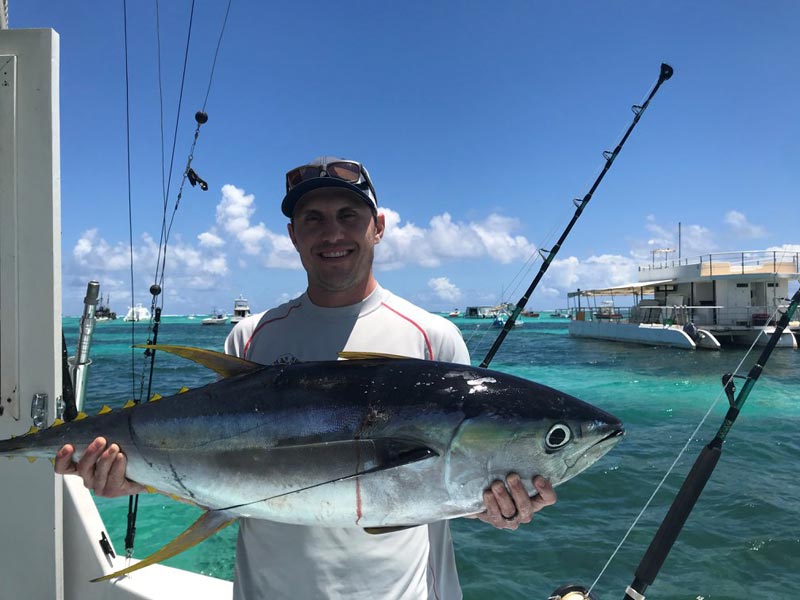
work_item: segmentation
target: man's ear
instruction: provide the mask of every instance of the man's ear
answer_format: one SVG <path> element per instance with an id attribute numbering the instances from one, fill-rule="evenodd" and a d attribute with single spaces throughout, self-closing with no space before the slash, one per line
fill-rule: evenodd
<path id="1" fill-rule="evenodd" d="M 380 242 L 385 232 L 385 217 L 383 213 L 381 213 L 376 216 L 376 225 L 375 242 L 376 244 Z"/>
<path id="2" fill-rule="evenodd" d="M 287 232 L 296 250 L 297 248 L 297 244 L 295 236 L 293 229 L 293 225 L 290 221 L 288 224 L 287 222 Z"/>

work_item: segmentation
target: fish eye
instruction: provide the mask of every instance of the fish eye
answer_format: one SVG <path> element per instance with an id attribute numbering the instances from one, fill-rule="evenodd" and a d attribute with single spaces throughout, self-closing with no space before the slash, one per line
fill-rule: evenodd
<path id="1" fill-rule="evenodd" d="M 545 437 L 545 443 L 548 450 L 555 450 L 563 447 L 571 441 L 572 434 L 571 429 L 565 424 L 561 423 L 557 423 L 550 428 Z"/>

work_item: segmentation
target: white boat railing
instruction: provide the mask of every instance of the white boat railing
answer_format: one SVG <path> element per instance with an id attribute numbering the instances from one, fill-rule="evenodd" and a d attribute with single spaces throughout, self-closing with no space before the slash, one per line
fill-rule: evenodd
<path id="1" fill-rule="evenodd" d="M 575 311 L 575 319 L 583 321 L 595 321 L 599 322 L 672 325 L 684 325 L 691 323 L 701 327 L 722 327 L 743 328 L 758 327 L 773 324 L 789 306 L 779 306 L 776 311 L 774 307 L 766 306 L 735 307 L 729 308 L 721 306 L 694 306 L 678 305 L 674 306 L 652 305 L 638 305 L 623 307 L 596 307 L 583 307 Z"/>
<path id="2" fill-rule="evenodd" d="M 800 274 L 800 252 L 775 251 L 749 251 L 716 253 L 678 259 L 654 261 L 649 264 L 639 265 L 639 272 L 650 272 L 694 265 L 698 265 L 701 276 L 767 274 L 773 273 L 782 274 Z"/>

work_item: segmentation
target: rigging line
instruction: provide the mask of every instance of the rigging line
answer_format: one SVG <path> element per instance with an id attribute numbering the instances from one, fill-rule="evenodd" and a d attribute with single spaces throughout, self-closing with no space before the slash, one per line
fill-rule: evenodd
<path id="1" fill-rule="evenodd" d="M 707 420 L 725 392 L 723 388 L 714 399 L 696 427 L 689 436 L 685 443 L 674 460 L 658 483 L 650 496 L 621 539 L 590 587 L 587 593 L 591 592 L 597 584 L 645 513 L 658 493 L 674 470 L 680 460 L 687 451 L 690 444 L 697 436 L 700 430 Z M 753 351 L 760 336 L 757 336 L 748 349 L 733 372 L 734 377 L 738 375 L 743 366 L 745 361 Z"/>
<path id="2" fill-rule="evenodd" d="M 162 227 L 158 253 L 156 261 L 156 270 L 153 280 L 156 281 L 163 280 L 163 270 L 161 266 L 166 261 L 162 261 L 162 247 L 165 256 L 168 232 L 164 227 L 166 208 L 168 200 L 171 183 L 180 119 L 183 95 L 185 86 L 190 44 L 193 25 L 193 20 L 195 5 L 195 0 L 192 0 L 186 42 L 184 52 L 184 57 L 176 116 L 172 142 L 172 147 L 167 181 L 166 192 L 164 198 L 164 210 L 162 216 Z M 157 301 L 155 295 L 150 306 L 154 309 Z M 159 276 L 160 269 L 162 272 L 161 279 Z"/>
<path id="3" fill-rule="evenodd" d="M 159 279 L 157 270 L 155 280 L 163 288 L 165 274 L 166 252 L 169 238 L 176 213 L 179 207 L 188 173 L 192 163 L 201 125 L 206 121 L 200 120 L 196 113 L 195 118 L 197 122 L 193 139 L 186 165 L 183 172 L 175 206 L 166 229 L 166 234 L 163 233 L 163 222 L 162 225 L 162 235 L 164 251 L 163 259 L 159 256 L 161 267 L 161 274 Z M 212 87 L 216 64 L 219 54 L 230 11 L 232 0 L 229 0 L 227 5 L 223 23 L 221 27 L 209 77 L 209 81 L 201 112 L 204 114 Z M 166 220 L 167 198 L 165 195 L 164 204 L 164 223 Z M 172 165 L 169 172 L 172 173 Z M 173 159 L 174 157 L 174 147 L 173 149 Z M 163 305 L 163 295 L 162 297 L 162 307 Z"/>
<path id="4" fill-rule="evenodd" d="M 130 264 L 131 290 L 131 308 L 135 317 L 134 272 L 133 239 L 132 210 L 131 175 L 130 113 L 130 99 L 128 53 L 129 55 L 127 12 L 127 0 L 123 0 L 124 49 L 125 65 L 126 113 L 127 163 L 127 175 Z M 133 537 L 135 533 L 135 523 L 138 506 L 138 495 L 129 498 L 128 524 L 125 541 L 126 555 L 129 560 L 133 555 Z M 136 390 L 135 357 L 134 353 L 135 337 L 135 328 L 136 318 L 131 320 L 131 366 L 132 392 L 133 398 L 137 398 Z"/>
<path id="5" fill-rule="evenodd" d="M 654 96 L 664 82 L 671 78 L 673 71 L 672 67 L 662 62 L 657 82 L 642 105 L 635 105 L 631 108 L 635 115 L 633 121 L 613 151 L 604 151 L 605 164 L 601 172 L 585 196 L 581 199 L 575 200 L 576 209 L 572 218 L 556 243 L 549 251 L 546 258 L 543 255 L 543 264 L 534 279 L 512 312 L 490 350 L 480 365 L 483 369 L 488 366 L 521 312 L 536 287 L 587 205 L 591 199 L 593 194 L 603 179 Z"/>
<path id="6" fill-rule="evenodd" d="M 232 2 L 232 0 L 228 0 L 226 11 L 217 44 L 212 64 L 211 73 L 210 72 L 209 82 L 205 98 L 203 104 L 202 111 L 205 112 L 206 107 L 211 88 L 215 70 L 215 68 L 227 22 Z"/>
<path id="7" fill-rule="evenodd" d="M 161 142 L 161 167 L 162 189 L 163 204 L 162 225 L 162 231 L 164 226 L 163 220 L 166 213 L 168 199 L 166 190 L 165 155 L 164 114 L 163 89 L 163 79 L 161 57 L 160 5 L 159 0 L 155 0 L 156 33 L 157 49 L 157 73 L 159 100 L 159 118 Z"/>
<path id="8" fill-rule="evenodd" d="M 130 124 L 130 95 L 128 55 L 129 51 L 128 40 L 127 5 L 127 0 L 123 0 L 124 55 L 125 74 L 126 132 L 127 156 L 127 184 L 128 206 L 129 242 L 131 307 L 135 311 L 134 254 L 133 250 L 132 199 L 131 172 L 131 147 Z M 132 390 L 133 397 L 136 397 L 136 382 L 134 353 L 135 337 L 135 320 L 131 320 L 131 368 Z"/>
<path id="9" fill-rule="evenodd" d="M 178 103 L 176 114 L 175 127 L 173 134 L 172 149 L 169 169 L 168 173 L 167 196 L 169 196 L 175 153 L 177 142 L 177 135 L 180 118 L 183 94 L 184 91 L 190 44 L 195 4 L 195 0 L 192 0 L 191 10 L 190 15 L 185 48 L 183 68 L 182 72 Z"/>

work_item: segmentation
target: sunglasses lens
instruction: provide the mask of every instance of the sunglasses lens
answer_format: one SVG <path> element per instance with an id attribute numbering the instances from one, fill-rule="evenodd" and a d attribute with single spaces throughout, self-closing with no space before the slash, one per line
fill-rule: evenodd
<path id="1" fill-rule="evenodd" d="M 320 168 L 316 166 L 309 166 L 307 165 L 299 167 L 288 172 L 286 176 L 288 187 L 291 188 L 309 179 L 320 176 Z"/>
<path id="2" fill-rule="evenodd" d="M 352 183 L 358 182 L 361 176 L 361 170 L 359 165 L 351 162 L 333 162 L 326 165 L 326 169 L 329 176 L 333 177 Z"/>

